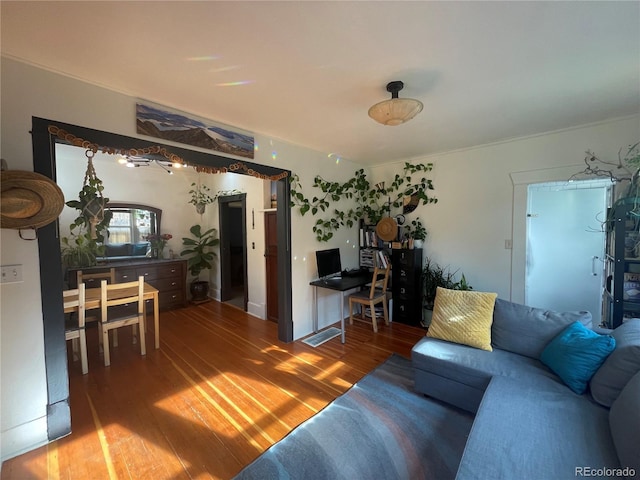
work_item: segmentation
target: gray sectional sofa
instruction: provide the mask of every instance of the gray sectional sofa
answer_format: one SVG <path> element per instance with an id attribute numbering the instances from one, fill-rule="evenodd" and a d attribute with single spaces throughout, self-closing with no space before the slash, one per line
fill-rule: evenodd
<path id="1" fill-rule="evenodd" d="M 528 307 L 496 299 L 491 330 L 492 352 L 433 338 L 425 337 L 413 347 L 412 357 L 417 391 L 476 414 L 457 473 L 456 479 L 573 479 L 582 477 L 599 478 L 640 478 L 640 319 L 630 320 L 614 331 L 596 331 L 603 334 L 611 334 L 617 346 L 591 378 L 588 391 L 581 395 L 575 393 L 549 368 L 539 360 L 542 352 L 551 340 L 576 320 L 591 329 L 591 315 L 586 312 L 556 313 Z"/>

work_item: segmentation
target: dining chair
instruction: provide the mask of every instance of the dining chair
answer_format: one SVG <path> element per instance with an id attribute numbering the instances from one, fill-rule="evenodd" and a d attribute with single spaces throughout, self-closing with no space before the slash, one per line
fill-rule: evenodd
<path id="1" fill-rule="evenodd" d="M 374 333 L 378 331 L 377 321 L 375 307 L 382 302 L 384 320 L 386 325 L 389 325 L 389 318 L 387 300 L 387 288 L 391 266 L 389 262 L 384 270 L 378 266 L 375 267 L 370 288 L 354 293 L 349 296 L 349 321 L 352 326 L 354 318 L 369 323 L 365 315 L 368 306 Z M 361 307 L 360 317 L 354 317 L 353 312 L 354 304 L 359 304 Z"/>
<path id="2" fill-rule="evenodd" d="M 109 281 L 107 282 L 112 284 L 116 282 L 115 275 L 115 269 L 116 268 L 112 267 L 107 270 L 99 272 L 85 272 L 81 270 L 77 270 L 77 286 L 84 282 L 87 286 L 87 288 L 98 287 L 100 282 L 103 280 Z"/>
<path id="3" fill-rule="evenodd" d="M 101 281 L 101 317 L 99 321 L 99 333 L 100 341 L 103 346 L 104 360 L 105 367 L 110 365 L 109 331 L 130 325 L 138 327 L 141 355 L 146 355 L 146 345 L 144 324 L 145 320 L 144 309 L 144 277 L 140 276 L 137 281 L 112 284 L 108 284 L 106 280 Z M 122 306 L 128 304 L 138 305 L 136 311 L 132 314 L 123 311 L 114 307 Z M 134 345 L 136 339 L 134 335 Z"/>
<path id="4" fill-rule="evenodd" d="M 63 298 L 64 312 L 68 315 L 65 321 L 65 340 L 71 340 L 74 360 L 77 358 L 78 349 L 80 352 L 81 366 L 83 375 L 88 373 L 88 364 L 86 338 L 85 323 L 85 284 L 80 284 L 77 288 L 63 291 Z"/>

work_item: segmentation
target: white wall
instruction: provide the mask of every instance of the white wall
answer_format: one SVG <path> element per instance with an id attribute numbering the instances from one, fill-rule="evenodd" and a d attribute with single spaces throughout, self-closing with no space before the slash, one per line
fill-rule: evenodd
<path id="1" fill-rule="evenodd" d="M 0 403 L 0 458 L 5 459 L 46 443 L 46 406 L 47 400 L 43 340 L 42 312 L 40 293 L 39 262 L 37 243 L 19 239 L 17 231 L 2 229 L 1 234 L 0 260 L 2 264 L 22 264 L 24 280 L 21 284 L 1 286 L 0 322 Z M 40 117 L 109 132 L 136 137 L 135 98 L 40 69 L 2 57 L 0 82 L 1 140 L 2 158 L 6 159 L 11 170 L 33 170 L 32 143 L 30 133 L 32 116 Z M 295 211 L 292 215 L 292 312 L 295 339 L 312 331 L 312 290 L 307 283 L 315 277 L 315 262 L 311 256 L 316 249 L 332 246 L 342 246 L 346 265 L 356 265 L 355 253 L 350 246 L 356 239 L 356 228 L 351 231 L 341 230 L 329 245 L 317 243 L 311 229 L 315 219 L 309 215 L 302 217 Z M 320 174 L 331 180 L 346 181 L 359 166 L 344 160 L 337 163 L 325 154 L 256 134 L 257 151 L 254 162 L 290 170 L 299 175 L 303 184 L 310 187 L 316 174 Z M 338 316 L 331 309 L 322 312 L 321 325 L 333 322 Z M 171 209 L 163 205 L 163 212 L 167 212 L 167 229 L 172 228 Z M 193 207 L 181 202 L 175 205 L 180 209 Z M 78 168 L 78 174 L 83 175 L 85 165 Z M 163 99 L 147 99 L 161 104 Z M 261 233 L 255 229 L 256 239 Z M 265 303 L 260 298 L 254 303 Z M 257 250 L 251 254 L 259 255 Z"/>
<path id="2" fill-rule="evenodd" d="M 530 183 L 565 180 L 585 167 L 583 160 L 587 148 L 595 152 L 603 159 L 617 161 L 618 150 L 638 141 L 640 134 L 640 116 L 627 118 L 469 149 L 415 159 L 412 163 L 433 163 L 434 194 L 439 203 L 419 207 L 406 218 L 420 217 L 428 230 L 424 253 L 442 265 L 449 265 L 452 271 L 463 272 L 475 290 L 497 292 L 501 298 L 524 302 L 524 273 L 526 225 L 526 186 Z M 376 181 L 383 179 L 400 170 L 405 163 L 389 164 L 372 169 L 372 178 Z M 513 240 L 513 250 L 505 249 L 505 240 Z"/>

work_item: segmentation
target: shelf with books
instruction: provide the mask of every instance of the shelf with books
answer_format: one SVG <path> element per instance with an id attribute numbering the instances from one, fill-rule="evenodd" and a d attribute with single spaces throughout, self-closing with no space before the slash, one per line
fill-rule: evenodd
<path id="1" fill-rule="evenodd" d="M 608 328 L 618 328 L 626 319 L 637 317 L 640 309 L 640 219 L 635 211 L 636 207 L 635 199 L 623 198 L 616 203 L 609 213 L 610 219 L 607 223 L 607 238 L 606 242 L 607 250 L 604 263 L 604 269 L 606 281 L 603 291 L 603 320 L 602 325 Z"/>
<path id="2" fill-rule="evenodd" d="M 376 233 L 376 225 L 367 224 L 361 219 L 359 233 L 359 243 L 360 251 L 359 256 L 361 268 L 367 268 L 372 269 L 378 265 L 385 269 L 389 262 L 391 247 L 391 242 L 386 242 L 379 238 Z M 380 256 L 379 252 L 384 252 L 384 259 Z"/>

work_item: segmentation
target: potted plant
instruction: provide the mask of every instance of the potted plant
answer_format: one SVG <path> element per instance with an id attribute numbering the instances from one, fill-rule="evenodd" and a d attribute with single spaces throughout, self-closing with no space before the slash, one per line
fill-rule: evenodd
<path id="1" fill-rule="evenodd" d="M 210 188 L 202 183 L 202 185 L 194 183 L 191 184 L 191 189 L 188 193 L 192 195 L 189 203 L 195 205 L 198 214 L 203 214 L 205 210 L 206 205 L 213 203 L 215 199 L 209 195 Z"/>
<path id="2" fill-rule="evenodd" d="M 427 233 L 426 229 L 421 222 L 419 218 L 417 218 L 405 226 L 405 235 L 408 239 L 412 239 L 415 247 L 418 248 L 422 248 L 424 240 L 426 239 Z"/>
<path id="3" fill-rule="evenodd" d="M 182 238 L 183 245 L 185 249 L 181 251 L 180 256 L 188 256 L 188 263 L 187 267 L 190 273 L 194 278 L 190 285 L 190 290 L 192 297 L 192 302 L 197 303 L 208 301 L 209 282 L 198 279 L 202 271 L 213 268 L 213 260 L 217 255 L 212 249 L 220 243 L 217 237 L 217 230 L 212 228 L 203 232 L 200 225 L 195 225 L 190 228 L 191 238 L 187 237 Z"/>
<path id="4" fill-rule="evenodd" d="M 67 268 L 80 267 L 86 267 L 96 265 L 98 256 L 104 255 L 104 245 L 99 245 L 86 233 L 77 235 L 72 233 L 69 237 L 61 237 L 61 257 L 63 265 Z"/>
<path id="5" fill-rule="evenodd" d="M 428 256 L 422 270 L 423 294 L 424 320 L 421 323 L 423 327 L 427 328 L 430 324 L 434 306 L 437 291 L 437 287 L 458 290 L 472 290 L 472 287 L 468 283 L 463 273 L 459 281 L 454 281 L 455 273 L 451 273 L 448 267 L 443 267 L 439 265 L 431 259 Z"/>

